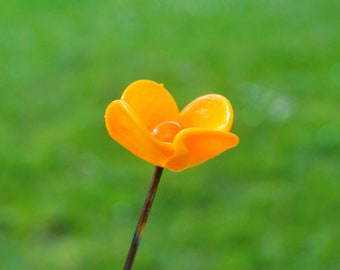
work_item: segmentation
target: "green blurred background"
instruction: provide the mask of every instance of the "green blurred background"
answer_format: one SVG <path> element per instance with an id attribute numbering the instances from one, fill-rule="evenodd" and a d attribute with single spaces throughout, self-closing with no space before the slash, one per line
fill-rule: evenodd
<path id="1" fill-rule="evenodd" d="M 15 0 L 0 3 L 0 269 L 122 269 L 153 169 L 151 165 L 135 157 L 109 138 L 103 122 L 104 111 L 109 102 L 119 98 L 126 86 L 137 79 L 150 79 L 163 83 L 173 95 L 181 108 L 198 96 L 209 93 L 220 93 L 229 98 L 234 106 L 235 116 L 233 130 L 241 139 L 239 146 L 199 166 L 180 173 L 164 172 L 146 230 L 135 263 L 135 269 L 339 269 L 339 227 L 340 67 L 340 3 L 336 0 L 257 0 L 221 1 L 195 0 L 156 1 L 32 0 Z"/>

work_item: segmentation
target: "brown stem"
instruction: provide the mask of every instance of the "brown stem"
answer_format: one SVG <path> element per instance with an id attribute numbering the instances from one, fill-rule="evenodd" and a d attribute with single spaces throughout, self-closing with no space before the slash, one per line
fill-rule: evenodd
<path id="1" fill-rule="evenodd" d="M 151 183 L 146 197 L 144 203 L 142 211 L 133 237 L 128 255 L 125 262 L 124 269 L 124 270 L 128 270 L 132 269 L 132 264 L 133 266 L 135 256 L 137 252 L 140 241 L 146 224 L 151 207 L 157 190 L 157 188 L 164 168 L 156 166 L 153 174 Z"/>

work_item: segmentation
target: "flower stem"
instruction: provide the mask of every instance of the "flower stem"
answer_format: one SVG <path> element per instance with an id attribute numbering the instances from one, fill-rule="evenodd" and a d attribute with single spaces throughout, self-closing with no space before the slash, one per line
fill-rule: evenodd
<path id="1" fill-rule="evenodd" d="M 132 269 L 132 267 L 136 253 L 146 224 L 151 207 L 155 196 L 160 179 L 164 168 L 156 166 L 154 171 L 149 189 L 146 197 L 144 203 L 136 229 L 133 237 L 128 255 L 125 262 L 124 269 L 124 270 L 128 270 Z"/>

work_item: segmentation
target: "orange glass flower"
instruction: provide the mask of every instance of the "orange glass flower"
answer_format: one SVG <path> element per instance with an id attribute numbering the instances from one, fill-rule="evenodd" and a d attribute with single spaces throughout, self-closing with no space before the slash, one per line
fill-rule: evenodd
<path id="1" fill-rule="evenodd" d="M 216 94 L 211 94 L 200 97 L 191 102 L 180 112 L 175 101 L 163 85 L 149 80 L 139 80 L 129 85 L 124 92 L 120 100 L 116 100 L 110 103 L 105 112 L 105 121 L 107 129 L 111 137 L 124 147 L 137 156 L 144 160 L 157 166 L 166 168 L 172 171 L 180 171 L 195 166 L 216 156 L 224 151 L 237 145 L 239 141 L 238 136 L 229 132 L 233 121 L 233 111 L 230 102 L 223 96 Z"/>

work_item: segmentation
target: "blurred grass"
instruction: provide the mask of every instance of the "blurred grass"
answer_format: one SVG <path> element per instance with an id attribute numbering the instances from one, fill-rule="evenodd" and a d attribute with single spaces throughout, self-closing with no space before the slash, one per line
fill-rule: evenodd
<path id="1" fill-rule="evenodd" d="M 104 109 L 111 100 L 119 98 L 125 87 L 134 80 L 146 78 L 164 83 L 182 107 L 199 95 L 216 92 L 227 96 L 234 104 L 235 120 L 233 131 L 242 138 L 238 147 L 198 167 L 179 173 L 165 172 L 135 264 L 136 269 L 336 269 L 340 266 L 338 255 L 339 231 L 339 112 L 340 90 L 339 2 L 334 0 L 290 1 L 108 1 L 30 1 L 14 0 L 0 5 L 0 269 L 121 269 L 125 258 L 153 168 L 130 154 L 109 138 L 103 123 Z"/>

